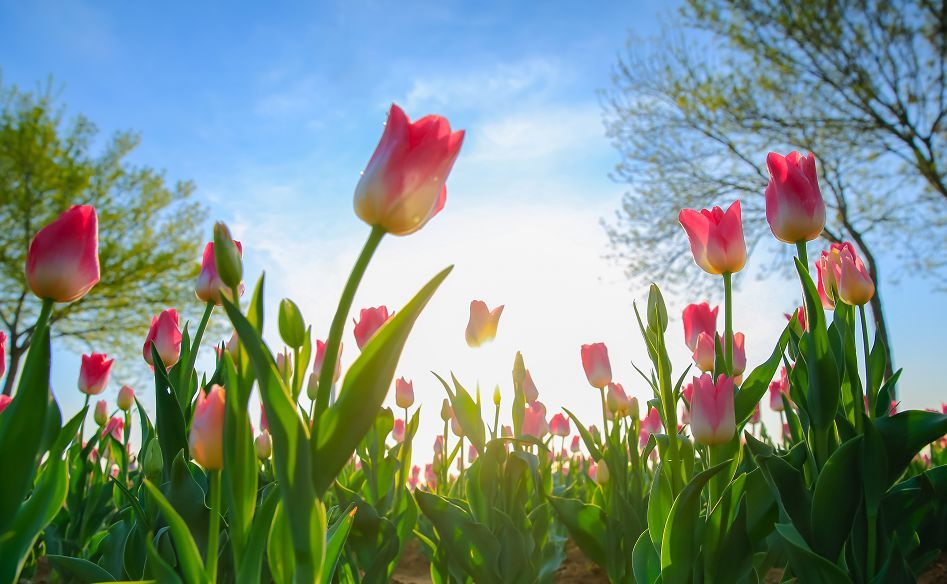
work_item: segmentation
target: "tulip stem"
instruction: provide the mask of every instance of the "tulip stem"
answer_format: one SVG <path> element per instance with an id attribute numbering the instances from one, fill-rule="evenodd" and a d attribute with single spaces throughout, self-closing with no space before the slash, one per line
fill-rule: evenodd
<path id="1" fill-rule="evenodd" d="M 603 419 L 603 437 L 602 442 L 603 446 L 607 443 L 608 439 L 608 431 L 607 416 L 606 403 L 605 392 L 604 388 L 599 388 L 601 397 L 601 404 Z"/>
<path id="2" fill-rule="evenodd" d="M 213 301 L 206 302 L 205 309 L 191 345 L 186 365 L 181 372 L 184 389 L 188 391 L 200 344 L 208 322 L 215 305 Z"/>
<path id="3" fill-rule="evenodd" d="M 870 364 L 869 360 L 870 352 L 865 306 L 863 304 L 858 306 L 860 316 L 865 366 L 865 386 L 868 397 L 868 415 L 870 419 L 874 419 L 875 403 L 877 400 L 877 396 L 870 378 Z"/>
<path id="4" fill-rule="evenodd" d="M 495 407 L 495 413 L 493 429 L 492 433 L 494 439 L 500 436 L 499 424 L 500 407 L 498 403 Z"/>
<path id="5" fill-rule="evenodd" d="M 339 348 L 345 323 L 352 305 L 358 287 L 372 257 L 386 232 L 380 227 L 374 225 L 354 266 L 343 291 L 328 334 L 323 362 L 330 366 L 321 368 L 317 391 L 313 435 L 318 436 L 318 420 L 328 406 L 330 390 L 335 372 L 332 364 L 336 363 L 339 353 Z"/>
<path id="6" fill-rule="evenodd" d="M 732 372 L 733 370 L 733 338 L 732 309 L 732 274 L 726 271 L 723 275 L 725 298 L 725 348 L 726 370 Z"/>
<path id="7" fill-rule="evenodd" d="M 210 484 L 211 510 L 206 563 L 206 572 L 209 583 L 216 582 L 217 570 L 219 537 L 220 525 L 221 499 L 221 491 L 220 470 L 212 470 L 210 473 Z"/>
<path id="8" fill-rule="evenodd" d="M 84 432 L 84 428 L 86 419 L 88 413 L 88 409 L 90 398 L 90 394 L 85 394 L 83 410 L 87 411 L 86 412 L 80 424 L 79 439 L 80 447 L 83 447 Z"/>

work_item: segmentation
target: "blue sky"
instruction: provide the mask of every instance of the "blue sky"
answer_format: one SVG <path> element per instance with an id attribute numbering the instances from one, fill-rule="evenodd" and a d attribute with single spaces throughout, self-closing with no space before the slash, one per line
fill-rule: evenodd
<path id="1" fill-rule="evenodd" d="M 608 87 L 611 70 L 631 31 L 642 37 L 656 33 L 668 3 L 650 1 L 597 3 L 594 8 L 570 2 L 384 2 L 228 3 L 0 2 L 0 68 L 5 82 L 30 87 L 52 75 L 70 112 L 86 114 L 107 134 L 130 127 L 144 136 L 134 161 L 166 169 L 169 179 L 193 179 L 213 218 L 226 220 L 245 245 L 248 275 L 267 269 L 270 315 L 283 295 L 297 300 L 320 338 L 325 334 L 342 283 L 368 229 L 351 212 L 352 189 L 379 136 L 388 104 L 398 101 L 412 117 L 438 112 L 469 133 L 451 179 L 446 211 L 416 235 L 386 240 L 356 301 L 357 306 L 386 304 L 397 310 L 430 275 L 451 262 L 458 266 L 420 321 L 398 373 L 413 378 L 425 412 L 424 438 L 436 431 L 441 389 L 427 371 L 454 372 L 470 386 L 500 384 L 507 390 L 514 351 L 522 350 L 551 414 L 563 405 L 593 418 L 599 399 L 583 380 L 578 345 L 603 339 L 610 345 L 616 378 L 640 398 L 647 397 L 630 364 L 646 360 L 630 307 L 645 290 L 629 290 L 620 269 L 601 258 L 609 249 L 599 220 L 612 214 L 626 187 L 608 180 L 618 156 L 604 137 L 598 91 Z M 943 298 L 909 277 L 896 286 L 885 282 L 897 363 L 907 368 L 902 389 L 906 405 L 931 407 L 946 398 L 936 364 L 942 354 Z M 737 297 L 736 329 L 746 331 L 751 365 L 770 353 L 786 311 L 798 301 L 797 285 L 776 279 L 758 281 L 751 266 Z M 474 352 L 462 340 L 470 299 L 507 305 L 496 343 Z M 73 385 L 79 360 L 61 351 L 55 364 L 54 388 L 68 410 L 81 403 Z M 676 315 L 690 298 L 671 296 L 671 312 Z M 348 332 L 343 363 L 351 362 L 354 343 Z M 676 352 L 679 371 L 689 360 L 682 348 Z M 121 379 L 105 394 L 113 398 Z"/>

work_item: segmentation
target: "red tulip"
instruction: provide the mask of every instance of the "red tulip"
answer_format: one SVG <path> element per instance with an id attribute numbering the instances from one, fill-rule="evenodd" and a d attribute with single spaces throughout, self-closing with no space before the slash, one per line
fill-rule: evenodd
<path id="1" fill-rule="evenodd" d="M 90 355 L 83 355 L 81 359 L 81 366 L 78 381 L 78 387 L 81 392 L 87 395 L 98 395 L 105 389 L 108 383 L 111 366 L 113 365 L 114 359 L 109 360 L 105 354 L 93 353 Z"/>
<path id="2" fill-rule="evenodd" d="M 26 275 L 29 286 L 36 296 L 58 302 L 72 302 L 84 296 L 100 279 L 98 252 L 98 229 L 96 212 L 93 206 L 73 206 L 35 235 L 28 250 L 26 266 Z"/>
<path id="3" fill-rule="evenodd" d="M 101 433 L 101 437 L 104 438 L 110 435 L 115 440 L 121 443 L 124 438 L 124 421 L 120 418 L 116 417 L 112 417 L 106 423 Z"/>
<path id="4" fill-rule="evenodd" d="M 746 263 L 747 253 L 743 232 L 740 203 L 736 200 L 725 213 L 719 206 L 709 210 L 696 211 L 689 209 L 682 210 L 679 215 L 679 221 L 687 233 L 695 262 L 708 273 L 713 274 L 735 273 L 741 270 Z"/>
<path id="5" fill-rule="evenodd" d="M 5 354 L 6 350 L 6 344 L 7 338 L 6 334 L 0 331 L 0 378 L 4 375 L 6 368 L 6 358 Z"/>
<path id="6" fill-rule="evenodd" d="M 207 470 L 220 470 L 223 466 L 223 431 L 225 400 L 225 389 L 218 385 L 212 385 L 209 395 L 202 389 L 198 397 L 195 408 L 189 438 L 189 447 L 191 455 L 199 464 Z"/>
<path id="7" fill-rule="evenodd" d="M 822 233 L 825 223 L 826 207 L 818 183 L 815 165 L 815 158 L 811 153 L 805 157 L 796 150 L 785 157 L 771 151 L 767 156 L 767 166 L 770 176 L 769 183 L 765 191 L 766 207 L 766 218 L 776 238 L 787 243 L 795 243 L 815 240 Z"/>
<path id="8" fill-rule="evenodd" d="M 414 397 L 413 382 L 402 377 L 395 382 L 396 405 L 401 408 L 406 409 L 412 406 L 414 402 Z"/>
<path id="9" fill-rule="evenodd" d="M 601 389 L 605 388 L 612 380 L 612 374 L 606 345 L 603 343 L 595 343 L 591 344 L 582 345 L 581 350 L 582 363 L 589 383 L 594 387 Z"/>
<path id="10" fill-rule="evenodd" d="M 12 401 L 12 397 L 4 394 L 0 394 L 0 414 L 2 414 L 5 409 L 9 406 Z"/>
<path id="11" fill-rule="evenodd" d="M 693 379 L 694 390 L 692 398 L 691 417 L 691 426 L 694 438 L 698 443 L 706 445 L 715 445 L 725 443 L 732 439 L 736 431 L 734 403 L 734 387 L 733 380 L 721 374 L 715 383 L 709 373 Z"/>
<path id="12" fill-rule="evenodd" d="M 358 321 L 353 321 L 355 325 L 354 333 L 359 350 L 362 350 L 364 346 L 375 333 L 389 318 L 388 310 L 386 306 L 380 306 L 376 308 L 369 308 L 361 309 L 360 316 Z"/>
<path id="13" fill-rule="evenodd" d="M 364 222 L 396 235 L 407 235 L 418 230 L 443 208 L 446 202 L 446 181 L 460 150 L 464 136 L 464 131 L 452 132 L 448 120 L 439 116 L 426 116 L 412 123 L 400 107 L 393 104 L 381 139 L 356 188 L 354 200 L 355 211 Z"/>
<path id="14" fill-rule="evenodd" d="M 807 327 L 806 314 L 805 307 L 800 306 L 791 314 L 787 313 L 783 315 L 786 317 L 787 321 L 791 321 L 793 316 L 795 315 L 798 322 L 802 331 L 806 331 Z M 823 303 L 824 306 L 824 300 Z"/>
<path id="15" fill-rule="evenodd" d="M 715 306 L 712 310 L 707 302 L 697 304 L 691 304 L 686 307 L 683 312 L 683 320 L 685 343 L 690 350 L 695 351 L 697 347 L 698 336 L 703 332 L 709 334 L 712 340 L 716 332 L 716 319 L 720 308 Z"/>
<path id="16" fill-rule="evenodd" d="M 553 416 L 549 422 L 550 433 L 555 436 L 565 437 L 569 435 L 570 431 L 570 426 L 569 419 L 561 413 L 558 413 Z"/>
<path id="17" fill-rule="evenodd" d="M 152 348 L 153 343 L 165 367 L 169 368 L 176 364 L 180 357 L 182 338 L 178 315 L 175 309 L 171 308 L 163 311 L 157 316 L 153 317 L 150 329 L 143 346 L 143 356 L 146 362 L 153 367 Z"/>
<path id="18" fill-rule="evenodd" d="M 204 249 L 201 268 L 195 287 L 196 297 L 205 302 L 212 302 L 217 305 L 221 305 L 221 293 L 225 297 L 232 300 L 232 294 L 228 287 L 224 284 L 219 275 L 216 266 L 213 242 L 208 242 Z M 233 241 L 241 258 L 242 256 L 242 244 L 238 241 Z M 242 294 L 242 283 L 238 290 L 238 294 Z"/>
<path id="19" fill-rule="evenodd" d="M 470 305 L 470 314 L 468 324 L 465 333 L 467 345 L 473 348 L 479 347 L 485 343 L 494 340 L 497 333 L 498 323 L 505 305 L 501 305 L 490 311 L 485 302 L 478 300 L 473 300 Z"/>

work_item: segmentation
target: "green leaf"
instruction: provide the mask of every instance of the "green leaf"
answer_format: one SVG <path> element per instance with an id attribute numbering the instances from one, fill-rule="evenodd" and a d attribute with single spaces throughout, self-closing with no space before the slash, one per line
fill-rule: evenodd
<path id="1" fill-rule="evenodd" d="M 452 372 L 451 376 L 456 392 L 448 392 L 455 415 L 465 434 L 481 456 L 484 451 L 486 436 L 486 431 L 479 406 L 473 399 L 467 391 L 459 382 Z M 442 383 L 447 387 L 447 383 L 435 374 Z"/>
<path id="2" fill-rule="evenodd" d="M 792 524 L 776 524 L 775 529 L 787 544 L 787 550 L 793 574 L 797 576 L 799 582 L 818 584 L 849 584 L 851 581 L 845 573 L 839 567 L 811 550 L 802 536 Z"/>
<path id="3" fill-rule="evenodd" d="M 475 582 L 488 584 L 502 582 L 497 571 L 501 550 L 500 542 L 485 526 L 475 521 L 462 508 L 437 495 L 419 490 L 415 494 L 415 498 L 421 510 L 434 526 L 439 536 L 438 547 L 449 551 L 451 561 L 456 562 Z"/>
<path id="4" fill-rule="evenodd" d="M 889 417 L 876 418 L 873 425 L 880 435 L 885 446 L 887 455 L 889 485 L 893 483 L 904 471 L 915 455 L 926 445 L 947 434 L 947 415 L 932 412 L 916 410 L 908 410 Z"/>
<path id="5" fill-rule="evenodd" d="M 72 581 L 84 583 L 107 582 L 113 582 L 117 580 L 111 573 L 94 563 L 81 558 L 53 554 L 45 556 L 51 565 L 64 576 L 68 577 Z"/>
<path id="6" fill-rule="evenodd" d="M 577 499 L 556 497 L 549 495 L 547 498 L 560 521 L 565 525 L 576 544 L 588 558 L 604 569 L 606 565 L 606 520 L 604 511 L 601 507 L 585 503 Z"/>
<path id="7" fill-rule="evenodd" d="M 811 508 L 811 520 L 814 550 L 832 561 L 838 558 L 851 531 L 855 516 L 861 504 L 861 491 L 851 486 L 860 483 L 859 462 L 861 435 L 846 442 L 833 452 L 821 470 L 814 489 Z"/>
<path id="8" fill-rule="evenodd" d="M 329 528 L 327 536 L 326 554 L 324 566 L 321 572 L 322 584 L 331 584 L 339 559 L 351 529 L 355 517 L 356 509 L 352 507 Z"/>
<path id="9" fill-rule="evenodd" d="M 294 547 L 290 523 L 286 515 L 286 510 L 282 500 L 276 508 L 268 538 L 267 555 L 269 568 L 273 579 L 277 582 L 291 582 L 295 573 L 295 564 L 294 555 L 292 551 Z"/>
<path id="10" fill-rule="evenodd" d="M 803 285 L 807 315 L 807 331 L 801 339 L 800 349 L 804 358 L 808 377 L 808 406 L 811 424 L 817 429 L 825 431 L 833 424 L 841 397 L 839 374 L 830 346 L 826 325 L 826 319 L 817 290 L 805 266 L 796 258 L 796 268 Z"/>
<path id="11" fill-rule="evenodd" d="M 661 558 L 661 581 L 665 584 L 671 584 L 679 582 L 691 582 L 693 577 L 693 565 L 699 550 L 697 534 L 700 517 L 700 493 L 708 481 L 730 465 L 731 461 L 727 460 L 696 475 L 682 490 L 675 500 L 668 516 L 663 536 L 660 554 Z"/>
<path id="12" fill-rule="evenodd" d="M 167 522 L 171 534 L 174 539 L 175 548 L 185 580 L 188 584 L 204 582 L 203 563 L 197 546 L 186 523 L 155 485 L 145 478 L 143 484 Z"/>
<path id="13" fill-rule="evenodd" d="M 754 369 L 744 380 L 734 398 L 735 413 L 738 427 L 747 421 L 752 414 L 756 406 L 765 395 L 771 381 L 774 377 L 779 366 L 789 340 L 789 327 L 787 324 L 769 358 L 763 363 Z"/>
<path id="14" fill-rule="evenodd" d="M 567 408 L 563 408 L 563 410 L 571 419 L 575 425 L 586 447 L 589 451 L 591 457 L 596 460 L 601 459 L 601 452 L 593 437 L 588 430 L 576 416 Z"/>
<path id="15" fill-rule="evenodd" d="M 224 459 L 223 484 L 228 506 L 230 510 L 229 533 L 235 561 L 239 565 L 242 561 L 243 550 L 252 524 L 256 501 L 259 469 L 247 407 L 247 403 L 233 386 L 240 384 L 231 356 L 225 352 L 223 358 L 228 381 L 233 381 L 233 385 L 228 387 L 224 420 L 224 430 L 223 455 Z"/>
<path id="16" fill-rule="evenodd" d="M 654 471 L 651 487 L 647 503 L 648 528 L 650 541 L 659 543 L 663 541 L 664 531 L 674 501 L 674 497 L 669 478 L 666 474 L 664 463 L 659 463 Z M 661 551 L 656 547 L 656 552 Z"/>
<path id="17" fill-rule="evenodd" d="M 877 396 L 874 410 L 876 419 L 890 415 L 891 407 L 891 403 L 894 398 L 896 385 L 903 370 L 899 369 L 887 380 L 883 384 Z"/>
<path id="18" fill-rule="evenodd" d="M 761 443 L 751 436 L 747 435 L 746 440 L 749 447 L 780 508 L 792 521 L 795 526 L 803 535 L 811 534 L 811 496 L 801 472 L 784 458 L 776 455 L 771 448 Z M 800 443 L 796 448 L 804 448 L 804 443 Z"/>
<path id="19" fill-rule="evenodd" d="M 154 343 L 151 346 L 154 366 L 156 405 L 156 431 L 164 462 L 163 471 L 164 479 L 168 478 L 174 460 L 179 452 L 188 453 L 185 415 L 171 388 L 165 369 Z"/>
<path id="20" fill-rule="evenodd" d="M 638 584 L 654 584 L 659 581 L 661 574 L 661 567 L 660 558 L 649 536 L 649 532 L 646 530 L 642 532 L 633 548 L 632 557 L 632 562 L 634 577 Z"/>
<path id="21" fill-rule="evenodd" d="M 236 581 L 240 584 L 259 584 L 261 576 L 262 563 L 267 541 L 279 499 L 279 491 L 276 483 L 271 483 L 262 490 L 261 502 L 254 515 L 252 525 L 248 535 L 247 542 L 239 568 L 236 574 Z"/>
<path id="22" fill-rule="evenodd" d="M 356 447 L 373 423 L 375 414 L 388 393 L 400 355 L 415 321 L 434 293 L 453 268 L 448 267 L 433 278 L 398 312 L 393 316 L 372 336 L 346 374 L 337 401 L 322 414 L 318 422 L 319 436 L 313 441 L 312 456 L 312 482 L 318 495 L 324 493 L 348 461 Z"/>

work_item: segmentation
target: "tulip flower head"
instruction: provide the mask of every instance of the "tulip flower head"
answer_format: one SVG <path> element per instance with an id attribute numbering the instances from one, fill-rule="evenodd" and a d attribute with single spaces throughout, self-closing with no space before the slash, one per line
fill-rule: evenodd
<path id="1" fill-rule="evenodd" d="M 200 274 L 195 285 L 196 297 L 204 302 L 212 302 L 217 305 L 221 305 L 221 296 L 225 297 L 232 301 L 232 293 L 229 287 L 225 285 L 218 274 L 213 242 L 208 242 L 204 249 Z M 234 240 L 237 252 L 242 258 L 242 244 L 238 241 Z M 238 294 L 242 292 L 242 284 L 238 289 Z"/>
<path id="2" fill-rule="evenodd" d="M 81 359 L 81 366 L 78 381 L 78 387 L 81 392 L 87 395 L 97 395 L 103 392 L 108 383 L 111 368 L 115 359 L 108 359 L 105 354 L 95 353 L 88 355 L 83 355 Z"/>
<path id="3" fill-rule="evenodd" d="M 442 421 L 446 422 L 450 420 L 453 416 L 453 411 L 451 407 L 450 403 L 446 397 L 442 401 L 442 406 L 440 412 L 440 416 Z"/>
<path id="4" fill-rule="evenodd" d="M 101 427 L 105 425 L 109 420 L 109 415 L 107 402 L 104 400 L 100 400 L 95 403 L 93 418 L 96 424 Z"/>
<path id="5" fill-rule="evenodd" d="M 761 410 L 760 405 L 761 404 L 757 403 L 754 408 L 749 420 L 750 424 L 759 424 L 761 420 Z"/>
<path id="6" fill-rule="evenodd" d="M 175 309 L 171 308 L 163 311 L 157 316 L 153 317 L 150 329 L 143 347 L 143 357 L 150 366 L 154 366 L 152 355 L 152 344 L 155 347 L 165 367 L 170 369 L 180 358 L 181 345 L 183 337 L 179 325 L 179 318 Z"/>
<path id="7" fill-rule="evenodd" d="M 732 376 L 739 377 L 745 371 L 747 363 L 745 348 L 745 336 L 741 331 L 733 334 Z"/>
<path id="8" fill-rule="evenodd" d="M 818 272 L 822 286 L 822 292 L 826 297 L 823 306 L 828 302 L 833 304 L 839 300 L 851 305 L 862 305 L 868 302 L 873 297 L 875 289 L 874 283 L 867 268 L 858 256 L 853 245 L 847 242 L 839 244 L 832 244 L 829 250 L 823 251 L 818 261 Z"/>
<path id="9" fill-rule="evenodd" d="M 725 212 L 719 207 L 715 207 L 711 210 L 696 211 L 691 209 L 683 209 L 679 215 L 679 220 L 688 235 L 694 259 L 698 266 L 711 274 L 735 273 L 741 270 L 746 263 L 747 253 L 743 232 L 740 203 L 736 200 Z"/>
<path id="10" fill-rule="evenodd" d="M 310 399 L 316 399 L 316 393 L 318 385 L 318 379 L 321 374 L 326 350 L 326 342 L 317 339 L 316 344 L 316 355 L 312 374 L 307 389 L 307 393 Z M 338 382 L 341 372 L 341 357 L 343 350 L 343 343 L 340 343 L 336 361 L 335 368 L 332 379 L 333 384 Z"/>
<path id="11" fill-rule="evenodd" d="M 807 329 L 806 312 L 804 306 L 800 306 L 790 314 L 791 313 L 785 313 L 786 320 L 790 322 L 792 321 L 793 316 L 795 316 L 800 328 L 804 333 Z"/>
<path id="12" fill-rule="evenodd" d="M 202 389 L 198 395 L 189 437 L 189 445 L 191 456 L 203 467 L 207 470 L 220 470 L 223 466 L 223 428 L 225 401 L 225 389 L 218 385 L 213 385 L 208 394 Z"/>
<path id="13" fill-rule="evenodd" d="M 120 409 L 127 412 L 134 406 L 135 400 L 135 394 L 133 388 L 126 385 L 119 390 L 117 400 L 117 404 Z"/>
<path id="14" fill-rule="evenodd" d="M 388 310 L 386 306 L 361 309 L 359 319 L 355 321 L 354 334 L 358 348 L 362 350 L 367 342 L 376 332 L 390 317 Z"/>
<path id="15" fill-rule="evenodd" d="M 426 116 L 412 123 L 401 108 L 392 104 L 381 139 L 357 185 L 354 200 L 355 213 L 369 225 L 375 226 L 395 235 L 407 235 L 420 229 L 446 205 L 446 182 L 464 140 L 464 131 L 452 131 L 448 120 L 439 116 Z"/>
<path id="16" fill-rule="evenodd" d="M 493 401 L 494 405 L 498 407 L 501 403 L 501 394 L 499 385 L 496 385 L 493 392 Z"/>
<path id="17" fill-rule="evenodd" d="M 0 394 L 0 414 L 9 406 L 12 401 L 12 397 L 4 394 Z"/>
<path id="18" fill-rule="evenodd" d="M 594 343 L 581 346 L 581 355 L 583 367 L 590 385 L 599 389 L 604 389 L 612 380 L 612 373 L 606 345 L 603 343 Z"/>
<path id="19" fill-rule="evenodd" d="M 395 382 L 395 389 L 396 405 L 403 409 L 407 409 L 413 405 L 415 397 L 414 398 L 413 382 L 401 377 Z"/>
<path id="20" fill-rule="evenodd" d="M 470 444 L 468 448 L 468 463 L 472 463 L 478 458 L 479 454 L 476 448 L 473 444 Z"/>
<path id="21" fill-rule="evenodd" d="M 580 436 L 577 435 L 573 437 L 569 448 L 572 453 L 578 453 L 580 450 Z"/>
<path id="22" fill-rule="evenodd" d="M 715 338 L 704 332 L 701 332 L 698 337 L 697 346 L 693 354 L 693 359 L 698 368 L 703 372 L 712 372 L 714 368 L 716 353 Z"/>
<path id="23" fill-rule="evenodd" d="M 570 426 L 569 419 L 561 413 L 557 413 L 550 419 L 549 423 L 550 433 L 555 436 L 564 437 L 569 435 L 570 431 Z"/>
<path id="24" fill-rule="evenodd" d="M 465 333 L 466 343 L 472 348 L 476 348 L 481 346 L 486 343 L 494 340 L 497 333 L 498 323 L 505 305 L 498 306 L 491 311 L 484 301 L 478 300 L 473 300 L 470 304 L 470 314 L 468 324 Z"/>
<path id="25" fill-rule="evenodd" d="M 105 438 L 106 436 L 110 436 L 115 440 L 121 443 L 123 441 L 124 427 L 124 421 L 120 418 L 116 417 L 112 417 L 107 420 L 101 433 L 101 438 Z"/>
<path id="26" fill-rule="evenodd" d="M 633 397 L 629 398 L 620 383 L 609 383 L 606 395 L 606 403 L 608 411 L 612 413 L 615 418 L 620 418 L 634 414 L 637 418 L 637 411 L 633 412 L 632 409 L 637 410 L 637 399 Z"/>
<path id="27" fill-rule="evenodd" d="M 278 372 L 283 379 L 287 379 L 291 376 L 293 364 L 292 363 L 292 353 L 288 351 L 281 352 L 276 355 L 276 366 Z"/>
<path id="28" fill-rule="evenodd" d="M 697 347 L 698 338 L 701 333 L 705 333 L 709 335 L 712 341 L 716 333 L 716 323 L 719 307 L 714 307 L 712 310 L 707 302 L 697 304 L 691 304 L 686 307 L 683 312 L 683 321 L 685 344 L 691 351 L 695 351 Z"/>
<path id="29" fill-rule="evenodd" d="M 639 447 L 643 447 L 648 441 L 651 434 L 656 434 L 660 432 L 662 427 L 662 423 L 660 415 L 656 408 L 652 406 L 645 418 L 641 420 L 639 434 Z"/>
<path id="30" fill-rule="evenodd" d="M 458 437 L 464 437 L 465 433 L 456 416 L 452 410 L 450 420 L 450 424 L 451 430 L 454 435 Z"/>
<path id="31" fill-rule="evenodd" d="M 7 338 L 6 334 L 0 331 L 0 378 L 4 375 L 6 368 L 6 344 Z"/>
<path id="32" fill-rule="evenodd" d="M 550 429 L 546 419 L 546 408 L 541 402 L 536 401 L 527 405 L 525 410 L 522 429 L 523 433 L 526 435 L 532 436 L 538 439 L 542 439 L 548 433 Z"/>
<path id="33" fill-rule="evenodd" d="M 825 225 L 826 207 L 818 183 L 815 158 L 811 153 L 805 156 L 794 150 L 785 157 L 771 151 L 767 156 L 767 168 L 770 175 L 769 183 L 765 191 L 766 209 L 766 218 L 775 237 L 781 241 L 791 244 L 810 241 L 819 237 Z"/>
<path id="34" fill-rule="evenodd" d="M 736 431 L 734 403 L 734 388 L 733 379 L 720 374 L 715 382 L 709 373 L 693 379 L 694 392 L 692 397 L 691 418 L 691 426 L 694 437 L 698 443 L 706 445 L 715 445 L 725 443 L 732 439 Z"/>
<path id="35" fill-rule="evenodd" d="M 401 419 L 395 419 L 392 430 L 392 436 L 396 442 L 400 443 L 403 442 L 405 435 L 405 421 Z"/>
<path id="36" fill-rule="evenodd" d="M 589 473 L 591 478 L 599 485 L 604 485 L 608 483 L 610 477 L 607 464 L 603 459 L 595 463 L 590 469 Z"/>
<path id="37" fill-rule="evenodd" d="M 29 246 L 26 264 L 26 277 L 30 288 L 37 297 L 62 302 L 72 302 L 84 296 L 100 279 L 98 252 L 98 224 L 95 209 L 91 206 L 73 206 L 54 221 L 37 232 Z"/>
<path id="38" fill-rule="evenodd" d="M 769 384 L 768 392 L 769 390 L 769 399 L 770 409 L 777 412 L 781 412 L 784 411 L 784 404 L 782 398 L 783 392 L 781 383 L 778 381 L 774 381 Z"/>
<path id="39" fill-rule="evenodd" d="M 537 400 L 539 396 L 537 388 L 528 369 L 527 368 L 522 386 L 524 396 L 526 403 L 531 403 Z"/>
<path id="40" fill-rule="evenodd" d="M 270 433 L 265 429 L 254 439 L 254 446 L 257 457 L 261 461 L 269 459 L 272 453 L 272 439 Z"/>

